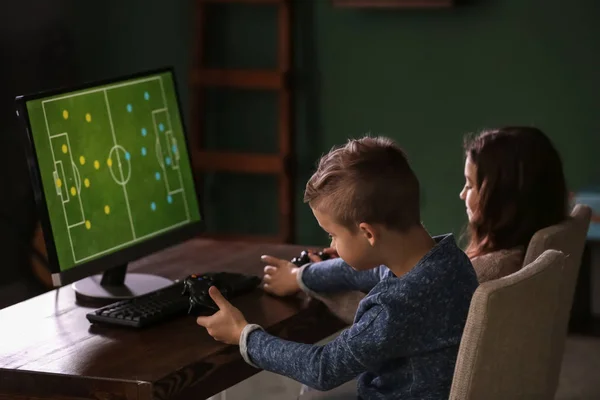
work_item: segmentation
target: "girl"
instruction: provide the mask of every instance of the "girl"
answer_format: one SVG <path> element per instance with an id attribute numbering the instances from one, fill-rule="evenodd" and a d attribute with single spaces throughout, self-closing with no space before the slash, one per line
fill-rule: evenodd
<path id="1" fill-rule="evenodd" d="M 464 171 L 466 183 L 459 196 L 465 202 L 468 219 L 468 230 L 469 242 L 465 251 L 471 259 L 480 283 L 505 276 L 518 271 L 521 267 L 525 251 L 532 236 L 540 229 L 559 223 L 568 216 L 568 194 L 560 156 L 548 137 L 541 130 L 531 127 L 507 127 L 483 132 L 471 140 L 465 142 L 466 161 Z"/>

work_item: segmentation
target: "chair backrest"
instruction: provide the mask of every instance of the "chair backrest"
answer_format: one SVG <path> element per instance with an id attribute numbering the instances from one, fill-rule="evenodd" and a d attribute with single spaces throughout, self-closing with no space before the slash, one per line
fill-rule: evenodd
<path id="1" fill-rule="evenodd" d="M 571 302 L 575 288 L 575 282 L 577 278 L 591 218 L 592 212 L 591 208 L 587 205 L 577 204 L 573 209 L 570 217 L 563 222 L 559 224 L 542 229 L 535 233 L 529 244 L 524 258 L 523 265 L 527 265 L 537 258 L 545 251 L 549 249 L 554 249 L 563 252 L 567 257 L 566 263 L 567 267 L 568 283 L 565 287 L 568 290 L 564 293 L 567 297 L 567 301 Z"/>
<path id="2" fill-rule="evenodd" d="M 588 205 L 577 204 L 573 209 L 569 218 L 562 223 L 539 230 L 532 238 L 527 249 L 524 260 L 524 265 L 531 262 L 548 249 L 554 249 L 563 252 L 567 257 L 565 265 L 565 271 L 560 292 L 561 303 L 555 323 L 552 345 L 554 352 L 551 362 L 551 368 L 548 378 L 550 383 L 553 387 L 553 394 L 557 389 L 564 351 L 570 315 L 584 248 L 592 214 L 592 209 Z"/>
<path id="3" fill-rule="evenodd" d="M 477 275 L 479 283 L 500 278 L 511 274 L 521 269 L 523 265 L 523 260 L 525 249 L 518 247 L 520 248 L 506 249 L 496 251 L 472 258 L 471 261 Z"/>
<path id="4" fill-rule="evenodd" d="M 558 250 L 547 250 L 538 258 L 515 273 L 505 277 L 483 283 L 476 289 L 472 299 L 466 325 L 459 349 L 450 396 L 450 400 L 519 400 L 552 399 L 547 379 L 549 362 L 552 357 L 552 333 L 561 300 L 558 295 L 563 278 L 565 255 Z"/>

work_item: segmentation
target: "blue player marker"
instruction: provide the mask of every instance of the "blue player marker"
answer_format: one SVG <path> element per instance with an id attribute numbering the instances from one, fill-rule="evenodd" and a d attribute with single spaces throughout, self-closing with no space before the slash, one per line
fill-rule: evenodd
<path id="1" fill-rule="evenodd" d="M 171 165 L 171 159 L 170 157 L 166 157 L 165 159 L 166 165 Z"/>
<path id="2" fill-rule="evenodd" d="M 155 202 L 152 202 L 150 206 L 153 212 L 154 211 L 155 211 L 157 207 Z"/>
<path id="3" fill-rule="evenodd" d="M 155 178 L 157 181 L 160 180 L 161 177 L 160 172 L 156 172 L 155 174 Z"/>
<path id="4" fill-rule="evenodd" d="M 146 128 L 142 128 L 141 131 L 142 136 L 146 137 L 147 136 L 147 132 Z"/>
<path id="5" fill-rule="evenodd" d="M 146 156 L 147 152 L 147 150 L 144 146 L 143 148 L 142 146 L 141 151 L 142 156 Z"/>
<path id="6" fill-rule="evenodd" d="M 162 132 L 164 132 L 164 125 L 165 124 L 161 123 L 159 125 L 159 130 Z"/>
<path id="7" fill-rule="evenodd" d="M 168 195 L 167 198 L 168 203 L 171 204 L 172 204 L 173 200 L 172 196 L 170 195 Z"/>
<path id="8" fill-rule="evenodd" d="M 145 100 L 149 100 L 150 96 L 148 92 L 145 92 L 144 95 Z"/>
<path id="9" fill-rule="evenodd" d="M 128 162 L 131 158 L 131 156 L 129 152 L 126 152 L 125 157 L 125 158 Z"/>
<path id="10" fill-rule="evenodd" d="M 132 111 L 132 106 L 131 104 L 127 104 L 126 108 L 129 113 L 133 112 Z"/>

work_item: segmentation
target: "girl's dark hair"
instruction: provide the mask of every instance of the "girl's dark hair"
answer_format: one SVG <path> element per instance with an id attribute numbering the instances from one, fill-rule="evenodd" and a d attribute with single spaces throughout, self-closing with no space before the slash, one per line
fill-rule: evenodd
<path id="1" fill-rule="evenodd" d="M 568 211 L 568 196 L 561 158 L 551 141 L 541 130 L 531 127 L 505 127 L 500 129 L 484 131 L 473 139 L 465 141 L 464 147 L 466 155 L 476 167 L 477 172 L 476 183 L 479 193 L 479 204 L 468 228 L 470 239 L 466 252 L 470 258 L 499 250 L 522 246 L 526 248 L 533 234 L 542 228 L 559 223 L 566 218 Z"/>

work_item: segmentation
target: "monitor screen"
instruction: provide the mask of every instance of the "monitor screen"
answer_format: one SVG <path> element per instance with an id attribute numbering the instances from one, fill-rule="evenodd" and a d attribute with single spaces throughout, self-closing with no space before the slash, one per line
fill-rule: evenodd
<path id="1" fill-rule="evenodd" d="M 107 83 L 23 99 L 32 150 L 49 222 L 53 245 L 51 251 L 55 256 L 59 271 L 66 271 L 91 261 L 106 257 L 201 220 L 196 190 L 172 70 L 165 70 Z"/>

